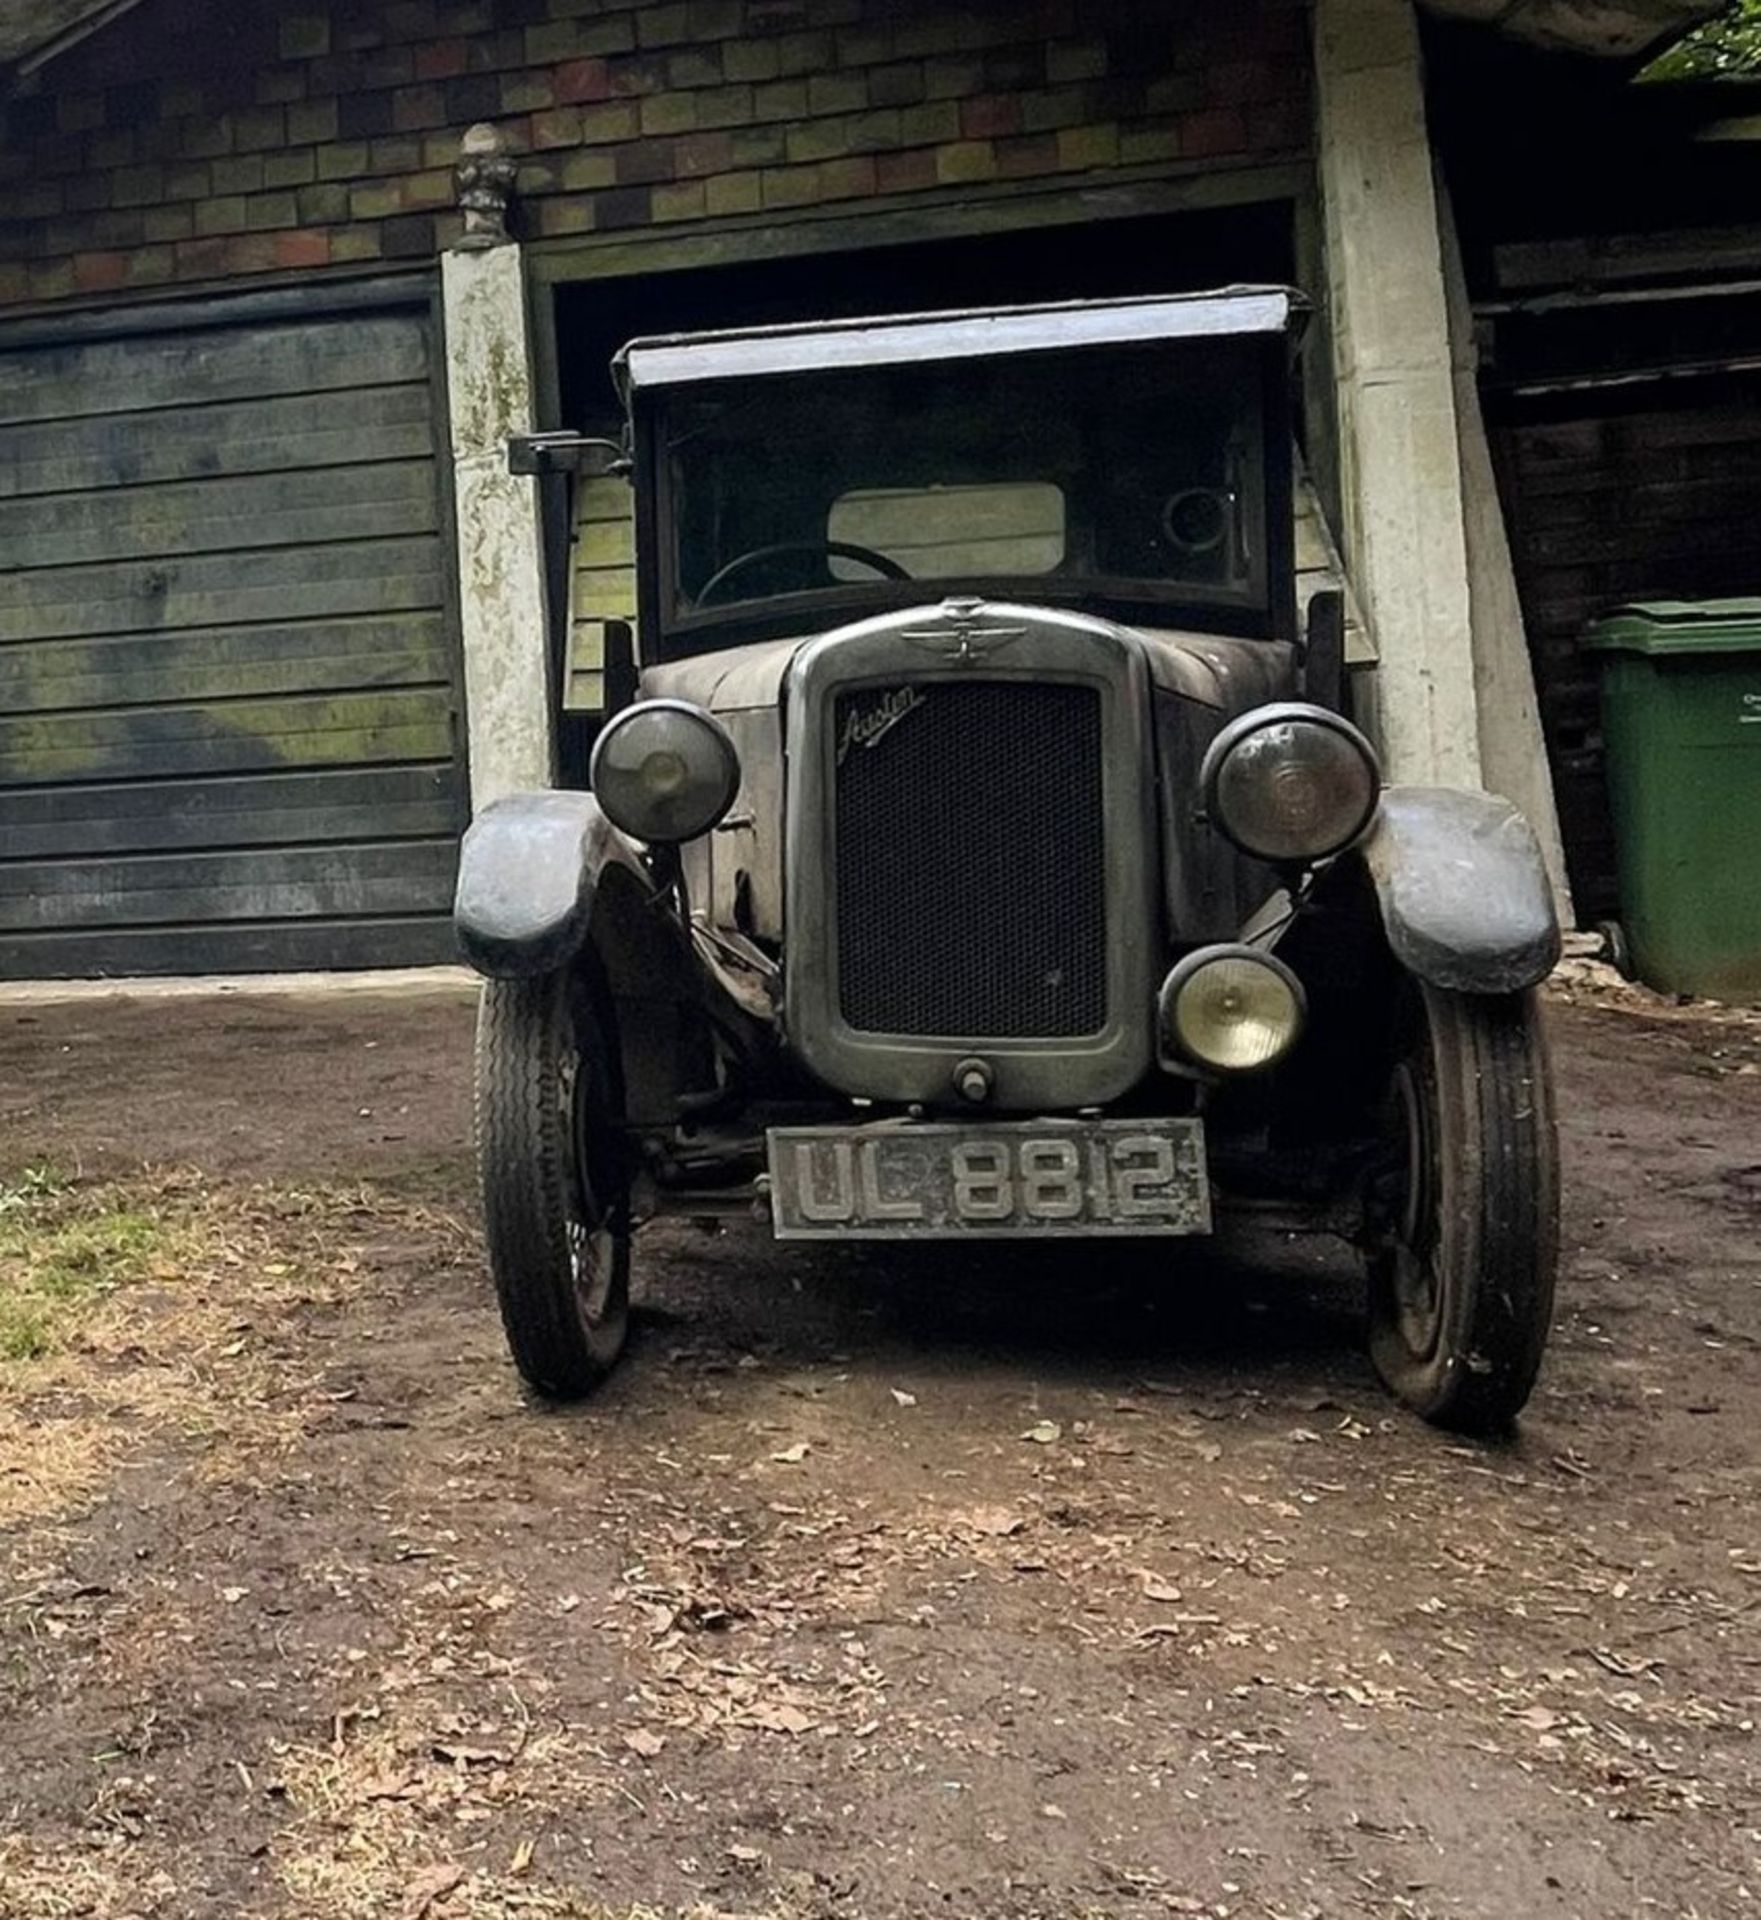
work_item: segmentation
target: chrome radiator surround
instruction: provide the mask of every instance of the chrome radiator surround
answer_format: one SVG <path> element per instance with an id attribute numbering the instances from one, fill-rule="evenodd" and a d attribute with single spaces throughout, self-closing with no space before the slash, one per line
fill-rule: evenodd
<path id="1" fill-rule="evenodd" d="M 1128 1092 L 1151 1067 L 1157 967 L 1157 848 L 1148 673 L 1138 643 L 1115 627 L 1086 617 L 999 603 L 950 602 L 914 613 L 891 615 L 825 636 L 802 649 L 790 671 L 786 690 L 788 767 L 785 840 L 786 952 L 784 1019 L 789 1049 L 822 1081 L 843 1093 L 880 1100 L 955 1108 L 954 1069 L 973 1055 L 981 1055 L 994 1076 L 986 1111 L 1056 1111 L 1103 1104 Z M 929 700 L 937 687 L 989 681 L 1092 688 L 1099 698 L 1106 961 L 1105 1021 L 1093 1033 L 1053 1038 L 878 1032 L 852 1027 L 841 1012 L 837 886 L 838 751 L 866 750 L 861 742 L 839 741 L 834 721 L 840 696 L 872 689 L 876 751 L 885 751 L 878 733 L 911 723 L 907 687 Z"/>

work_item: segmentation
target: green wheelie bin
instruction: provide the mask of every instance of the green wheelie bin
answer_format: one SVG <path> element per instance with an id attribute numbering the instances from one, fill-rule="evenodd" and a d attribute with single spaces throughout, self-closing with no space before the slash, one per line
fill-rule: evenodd
<path id="1" fill-rule="evenodd" d="M 1635 604 L 1596 621 L 1584 644 L 1604 654 L 1602 696 L 1608 780 L 1616 838 L 1627 968 L 1653 988 L 1743 1003 L 1761 1003 L 1761 599 Z"/>

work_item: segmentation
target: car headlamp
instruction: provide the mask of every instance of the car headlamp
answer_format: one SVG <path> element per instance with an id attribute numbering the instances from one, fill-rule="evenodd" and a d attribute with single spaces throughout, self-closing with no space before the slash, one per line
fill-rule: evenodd
<path id="1" fill-rule="evenodd" d="M 1184 1060 L 1223 1073 L 1250 1073 L 1268 1068 L 1284 1057 L 1301 1035 L 1307 1006 L 1301 983 L 1288 966 L 1268 953 L 1247 945 L 1220 945 L 1200 949 L 1182 959 L 1168 976 L 1159 995 L 1159 1025 L 1166 1058 Z"/>
<path id="2" fill-rule="evenodd" d="M 1381 776 L 1374 750 L 1355 726 L 1329 710 L 1304 703 L 1280 703 L 1251 710 L 1227 726 L 1212 743 L 1201 768 L 1201 784 L 1207 815 L 1229 839 L 1250 856 L 1278 864 L 1322 859 L 1348 846 L 1368 825 L 1378 805 Z"/>
<path id="3" fill-rule="evenodd" d="M 725 728 L 706 711 L 685 700 L 655 699 L 628 706 L 605 725 L 595 745 L 590 763 L 590 784 L 607 818 L 624 832 L 649 843 L 678 843 L 712 831 L 731 808 L 741 782 L 737 752 Z"/>

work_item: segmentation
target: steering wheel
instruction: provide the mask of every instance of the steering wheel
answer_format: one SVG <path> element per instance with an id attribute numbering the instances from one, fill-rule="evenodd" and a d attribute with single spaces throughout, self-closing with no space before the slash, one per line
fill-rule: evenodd
<path id="1" fill-rule="evenodd" d="M 869 567 L 885 579 L 903 581 L 912 579 L 908 570 L 889 557 L 866 547 L 843 541 L 785 542 L 760 547 L 739 555 L 716 571 L 697 593 L 694 604 L 704 606 L 736 575 L 750 566 L 786 555 L 820 556 L 847 559 Z"/>

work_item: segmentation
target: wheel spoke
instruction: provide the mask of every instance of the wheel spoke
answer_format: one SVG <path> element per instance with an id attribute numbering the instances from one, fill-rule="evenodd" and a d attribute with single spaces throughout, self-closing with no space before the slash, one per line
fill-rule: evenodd
<path id="1" fill-rule="evenodd" d="M 591 1073 L 578 1048 L 571 1042 L 558 1080 L 562 1102 L 569 1178 L 567 1242 L 571 1274 L 576 1297 L 585 1325 L 595 1329 L 603 1320 L 615 1281 L 616 1263 L 616 1236 L 597 1191 L 593 1172 L 594 1138 L 595 1090 Z"/>

